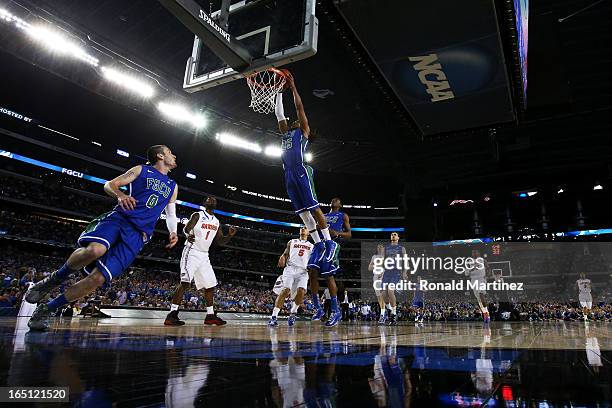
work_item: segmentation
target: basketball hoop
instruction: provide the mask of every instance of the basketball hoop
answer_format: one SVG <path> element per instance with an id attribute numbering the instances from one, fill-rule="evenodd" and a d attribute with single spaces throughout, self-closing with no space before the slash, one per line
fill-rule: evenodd
<path id="1" fill-rule="evenodd" d="M 282 71 L 275 68 L 269 68 L 269 69 L 249 75 L 246 78 L 251 94 L 251 102 L 250 107 L 256 112 L 264 114 L 268 114 L 275 110 L 277 94 L 282 91 L 286 83 L 286 78 Z"/>

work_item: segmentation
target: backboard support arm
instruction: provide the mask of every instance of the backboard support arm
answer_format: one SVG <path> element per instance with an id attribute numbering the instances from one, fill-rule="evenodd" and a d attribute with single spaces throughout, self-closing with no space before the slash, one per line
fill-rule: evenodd
<path id="1" fill-rule="evenodd" d="M 246 70 L 251 64 L 251 55 L 245 48 L 235 41 L 227 30 L 221 26 L 193 0 L 157 0 L 186 27 L 202 40 L 212 52 L 220 58 L 233 69 L 238 72 Z M 223 0 L 223 5 L 227 5 L 229 15 L 229 0 Z"/>
<path id="2" fill-rule="evenodd" d="M 231 0 L 223 0 L 222 2 L 218 23 L 225 31 L 228 31 L 229 13 L 231 2 Z"/>

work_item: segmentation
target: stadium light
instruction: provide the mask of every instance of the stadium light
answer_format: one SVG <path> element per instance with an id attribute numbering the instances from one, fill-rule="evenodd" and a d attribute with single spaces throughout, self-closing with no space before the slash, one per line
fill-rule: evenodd
<path id="1" fill-rule="evenodd" d="M 531 197 L 537 194 L 537 191 L 530 191 L 526 193 L 528 194 L 527 195 L 530 197 Z"/>
<path id="2" fill-rule="evenodd" d="M 433 205 L 433 207 L 438 207 L 438 203 L 436 202 L 434 202 Z"/>
<path id="3" fill-rule="evenodd" d="M 42 125 L 38 125 L 38 127 L 54 133 L 67 137 L 71 139 L 79 141 L 80 139 L 78 138 L 67 134 L 56 130 Z"/>
<path id="4" fill-rule="evenodd" d="M 450 206 L 454 206 L 460 204 L 473 204 L 474 202 L 473 200 L 469 199 L 466 200 L 462 199 L 453 199 L 449 204 Z"/>
<path id="5" fill-rule="evenodd" d="M 128 157 L 129 159 L 130 155 L 128 152 L 127 152 L 123 150 L 119 149 L 117 149 L 116 152 L 118 155 L 125 157 Z"/>
<path id="6" fill-rule="evenodd" d="M 188 172 L 187 171 L 186 176 L 187 178 L 195 180 L 197 178 L 196 175 Z"/>
<path id="7" fill-rule="evenodd" d="M 8 23 L 14 22 L 16 27 L 23 30 L 27 30 L 31 28 L 30 24 L 28 23 L 4 9 L 0 9 L 0 19 L 3 20 Z"/>
<path id="8" fill-rule="evenodd" d="M 265 150 L 265 154 L 266 156 L 275 157 L 281 157 L 282 153 L 282 149 L 279 147 L 275 145 L 269 145 L 271 146 L 267 146 Z"/>
<path id="9" fill-rule="evenodd" d="M 214 181 L 212 180 L 207 179 L 206 181 L 211 184 L 214 184 Z"/>
<path id="10" fill-rule="evenodd" d="M 313 158 L 313 157 L 312 153 L 305 153 L 304 157 L 306 162 L 312 162 Z"/>
<path id="11" fill-rule="evenodd" d="M 91 141 L 93 142 L 91 143 L 97 146 L 101 147 L 103 145 L 100 143 L 95 141 Z"/>
<path id="12" fill-rule="evenodd" d="M 98 59 L 88 54 L 81 46 L 67 38 L 60 32 L 45 26 L 40 26 L 30 27 L 29 25 L 23 29 L 33 38 L 49 49 L 61 55 L 68 55 L 87 63 L 92 66 L 97 67 L 99 63 Z"/>
<path id="13" fill-rule="evenodd" d="M 564 189 L 563 188 L 559 188 L 559 191 L 558 189 L 557 194 L 561 194 L 564 193 Z"/>
<path id="14" fill-rule="evenodd" d="M 597 183 L 593 188 L 594 191 L 599 190 L 603 190 L 603 186 L 601 184 Z"/>
<path id="15" fill-rule="evenodd" d="M 171 119 L 175 121 L 184 122 L 188 122 L 192 124 L 195 128 L 201 128 L 206 126 L 206 119 L 201 115 L 190 112 L 187 108 L 181 105 L 171 103 L 161 102 L 157 106 L 159 111 L 166 116 Z"/>
<path id="16" fill-rule="evenodd" d="M 109 67 L 102 67 L 102 72 L 105 78 L 110 81 L 139 95 L 145 98 L 150 98 L 155 95 L 155 91 L 153 87 L 147 83 L 133 76 Z"/>
<path id="17" fill-rule="evenodd" d="M 240 148 L 256 152 L 257 153 L 261 153 L 262 149 L 260 145 L 256 143 L 250 142 L 240 138 L 228 133 L 218 133 L 215 138 L 222 144 L 226 145 Z"/>

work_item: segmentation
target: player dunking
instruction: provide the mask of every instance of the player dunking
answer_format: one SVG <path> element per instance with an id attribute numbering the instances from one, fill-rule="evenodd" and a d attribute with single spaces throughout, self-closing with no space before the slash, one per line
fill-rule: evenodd
<path id="1" fill-rule="evenodd" d="M 592 306 L 592 300 L 591 289 L 592 287 L 591 280 L 586 277 L 584 272 L 580 273 L 580 278 L 576 282 L 579 292 L 579 300 L 580 304 L 583 309 L 583 319 L 588 321 L 588 316 L 590 313 Z"/>
<path id="2" fill-rule="evenodd" d="M 297 311 L 302 302 L 307 289 L 308 279 L 307 265 L 313 246 L 308 240 L 308 229 L 303 226 L 300 230 L 300 238 L 290 240 L 285 249 L 278 262 L 278 266 L 284 268 L 282 276 L 282 288 L 275 302 L 275 306 L 267 326 L 274 327 L 278 325 L 277 317 L 284 304 L 285 299 L 290 296 L 294 299 L 288 320 L 288 326 L 294 326 Z"/>
<path id="3" fill-rule="evenodd" d="M 167 216 L 166 224 L 170 233 L 168 248 L 173 247 L 177 242 L 177 222 L 175 202 L 178 194 L 178 187 L 174 181 L 168 177 L 168 173 L 176 167 L 176 157 L 166 145 L 154 145 L 147 150 L 148 164 L 135 166 L 122 175 L 106 183 L 103 190 L 118 201 L 113 210 L 94 219 L 80 236 L 77 242 L 81 248 L 74 251 L 63 266 L 48 277 L 31 288 L 26 295 L 26 300 L 31 303 L 39 303 L 27 326 L 34 330 L 47 330 L 49 314 L 68 303 L 79 299 L 93 292 L 99 287 L 119 276 L 129 267 L 144 245 L 150 240 L 157 222 L 164 208 Z M 88 276 L 68 288 L 59 296 L 47 303 L 40 303 L 51 290 L 61 284 L 80 269 L 84 269 Z M 127 195 L 119 188 L 129 186 Z"/>
<path id="4" fill-rule="evenodd" d="M 326 326 L 335 326 L 341 318 L 337 300 L 337 288 L 334 276 L 338 270 L 336 264 L 339 245 L 331 239 L 330 232 L 324 215 L 319 206 L 315 192 L 312 168 L 304 163 L 304 154 L 309 140 L 310 128 L 301 98 L 296 88 L 294 79 L 288 71 L 284 71 L 288 85 L 293 94 L 294 102 L 297 111 L 298 119 L 289 125 L 284 113 L 282 93 L 277 94 L 275 112 L 278 122 L 279 129 L 282 134 L 282 157 L 285 179 L 286 190 L 296 212 L 303 221 L 315 243 L 308 265 L 311 282 L 320 275 L 326 278 L 331 297 L 332 312 Z M 312 293 L 313 304 L 317 308 L 312 320 L 320 320 L 324 313 L 318 298 L 318 293 Z M 323 241 L 317 232 L 317 225 L 322 235 Z"/>
<path id="5" fill-rule="evenodd" d="M 213 242 L 221 246 L 227 244 L 236 233 L 236 229 L 232 227 L 229 228 L 228 236 L 224 236 L 218 220 L 214 214 L 217 204 L 215 197 L 208 197 L 204 202 L 205 211 L 194 212 L 182 232 L 187 236 L 187 241 L 182 254 L 180 264 L 181 281 L 175 291 L 172 301 L 171 310 L 165 320 L 164 325 L 175 326 L 186 324 L 178 318 L 178 309 L 183 298 L 184 292 L 194 280 L 197 290 L 205 289 L 204 293 L 207 307 L 207 313 L 203 324 L 210 325 L 223 325 L 227 323 L 215 314 L 213 305 L 214 289 L 218 283 L 209 258 L 209 248 Z"/>

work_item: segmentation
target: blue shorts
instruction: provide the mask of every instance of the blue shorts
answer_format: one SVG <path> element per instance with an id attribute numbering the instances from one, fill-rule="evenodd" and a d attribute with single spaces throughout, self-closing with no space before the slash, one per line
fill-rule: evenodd
<path id="1" fill-rule="evenodd" d="M 107 248 L 107 252 L 100 258 L 95 261 L 95 264 L 104 276 L 108 285 L 114 277 L 115 278 L 121 275 L 132 263 L 148 239 L 147 235 L 133 226 L 124 216 L 115 211 L 111 211 L 100 216 L 93 220 L 87 227 L 80 236 L 77 242 L 79 246 L 86 247 L 89 243 L 94 242 L 102 244 Z M 89 274 L 93 271 L 93 264 L 85 268 L 85 272 Z"/>
<path id="2" fill-rule="evenodd" d="M 398 270 L 385 270 L 381 281 L 384 283 L 390 284 L 391 283 L 396 284 L 400 282 L 401 278 L 401 272 Z"/>
<path id="3" fill-rule="evenodd" d="M 332 276 L 337 274 L 340 270 L 339 261 L 339 256 L 340 246 L 338 243 L 334 252 L 328 257 L 324 256 L 320 264 L 320 270 L 319 274 L 322 276 Z"/>
<path id="4" fill-rule="evenodd" d="M 307 268 L 310 269 L 320 270 L 321 266 L 321 262 L 322 262 L 325 251 L 325 247 L 323 243 L 319 242 L 314 245 L 313 249 L 309 258 Z"/>
<path id="5" fill-rule="evenodd" d="M 290 169 L 285 169 L 285 184 L 287 192 L 297 214 L 305 211 L 309 211 L 319 207 L 314 186 L 313 170 L 310 166 L 304 165 L 303 166 Z"/>
<path id="6" fill-rule="evenodd" d="M 312 252 L 311 256 L 308 263 L 308 269 L 313 269 L 318 271 L 320 276 L 332 276 L 337 274 L 340 270 L 339 261 L 339 257 L 340 245 L 336 243 L 337 244 L 333 253 L 327 254 L 327 251 L 318 252 L 319 248 L 315 247 Z"/>
<path id="7" fill-rule="evenodd" d="M 414 307 L 423 308 L 424 306 L 424 295 L 422 291 L 418 289 L 417 289 L 414 296 L 412 303 L 413 308 Z"/>

